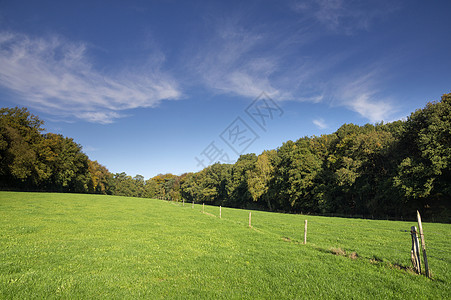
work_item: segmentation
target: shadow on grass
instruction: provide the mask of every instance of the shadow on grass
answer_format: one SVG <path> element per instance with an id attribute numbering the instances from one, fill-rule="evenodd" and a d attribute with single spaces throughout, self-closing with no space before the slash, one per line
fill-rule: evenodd
<path id="1" fill-rule="evenodd" d="M 370 257 L 365 257 L 361 256 L 355 251 L 347 251 L 341 248 L 328 248 L 330 249 L 322 248 L 312 244 L 306 245 L 318 251 L 326 254 L 330 254 L 338 256 L 346 257 L 352 260 L 368 261 L 371 265 L 375 265 L 391 269 L 395 269 L 400 270 L 412 275 L 425 275 L 422 273 L 418 274 L 412 266 L 406 266 L 402 264 L 389 262 L 378 256 L 374 255 Z M 290 239 L 289 237 L 280 237 L 285 242 L 287 242 L 305 246 L 302 242 Z M 445 281 L 435 278 L 431 274 L 430 280 L 439 282 L 444 283 Z"/>
<path id="2" fill-rule="evenodd" d="M 402 264 L 385 261 L 381 258 L 375 255 L 371 257 L 363 257 L 359 255 L 354 251 L 347 251 L 343 249 L 339 248 L 332 248 L 328 249 L 322 248 L 312 245 L 309 245 L 313 248 L 323 253 L 350 258 L 350 259 L 354 260 L 358 259 L 364 261 L 368 261 L 370 264 L 382 266 L 387 268 L 401 270 L 413 275 L 425 275 L 423 274 L 418 274 L 412 266 L 406 266 Z M 431 278 L 429 279 L 440 282 L 443 282 L 443 280 Z"/>

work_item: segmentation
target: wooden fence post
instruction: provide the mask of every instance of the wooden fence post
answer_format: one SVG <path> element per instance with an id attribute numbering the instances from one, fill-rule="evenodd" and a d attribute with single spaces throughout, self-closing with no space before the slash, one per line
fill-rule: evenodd
<path id="1" fill-rule="evenodd" d="M 305 220 L 304 231 L 304 244 L 308 243 L 307 242 L 307 220 Z"/>
<path id="2" fill-rule="evenodd" d="M 421 217 L 419 212 L 417 209 L 417 216 L 419 229 L 419 233 L 421 238 L 421 241 L 423 256 L 425 268 L 425 273 L 428 278 L 430 278 L 430 272 L 429 268 L 428 263 L 426 252 L 425 242 L 423 230 L 422 225 Z"/>
<path id="3" fill-rule="evenodd" d="M 219 218 L 222 218 L 222 209 L 220 205 L 219 210 Z"/>
<path id="4" fill-rule="evenodd" d="M 183 207 L 185 202 L 183 198 L 182 202 L 183 200 Z"/>
<path id="5" fill-rule="evenodd" d="M 249 227 L 253 227 L 251 225 L 251 212 L 249 212 Z"/>
<path id="6" fill-rule="evenodd" d="M 416 227 L 412 225 L 411 230 L 412 244 L 411 257 L 414 268 L 415 268 L 417 273 L 420 274 L 421 274 L 421 264 L 419 250 L 419 244 Z"/>

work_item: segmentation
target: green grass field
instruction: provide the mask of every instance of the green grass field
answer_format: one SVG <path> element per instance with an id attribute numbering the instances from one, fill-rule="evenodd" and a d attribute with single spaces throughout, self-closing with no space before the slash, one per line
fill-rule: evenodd
<path id="1" fill-rule="evenodd" d="M 410 233 L 406 232 L 415 222 L 379 221 L 280 214 L 252 211 L 252 228 L 247 227 L 249 211 L 223 208 L 220 220 L 218 207 L 206 206 L 203 214 L 201 205 L 182 204 L 146 199 L 93 195 L 0 192 L 0 298 L 8 299 L 51 298 L 106 298 L 122 299 L 126 298 L 265 299 L 328 299 L 382 299 L 386 298 L 409 299 L 451 299 L 450 248 L 451 224 L 423 223 L 433 279 L 417 275 L 410 270 Z M 308 219 L 308 244 L 303 246 L 304 219 Z M 357 252 L 357 258 L 351 258 L 353 252 Z"/>

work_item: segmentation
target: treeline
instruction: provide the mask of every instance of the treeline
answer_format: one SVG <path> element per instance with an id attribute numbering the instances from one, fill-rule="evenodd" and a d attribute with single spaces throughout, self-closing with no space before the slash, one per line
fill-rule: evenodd
<path id="1" fill-rule="evenodd" d="M 114 188 L 113 176 L 107 169 L 96 161 L 91 161 L 82 151 L 82 147 L 71 139 L 58 134 L 44 133 L 43 122 L 37 116 L 33 115 L 25 108 L 0 108 L 0 189 L 7 189 L 86 193 L 98 193 L 113 194 Z"/>
<path id="2" fill-rule="evenodd" d="M 276 150 L 265 151 L 259 155 L 251 154 L 242 155 L 234 165 L 216 163 L 196 173 L 183 174 L 176 183 L 173 179 L 174 193 L 178 198 L 217 205 L 245 208 L 253 208 L 284 212 L 347 215 L 359 215 L 365 217 L 374 217 L 409 218 L 414 217 L 417 209 L 430 219 L 450 222 L 451 194 L 451 94 L 442 95 L 441 101 L 427 104 L 425 108 L 414 112 L 404 121 L 398 121 L 386 124 L 364 125 L 345 124 L 332 134 L 312 137 L 304 137 L 294 142 L 289 140 Z M 147 182 L 154 184 L 152 179 Z"/>
<path id="3" fill-rule="evenodd" d="M 241 155 L 235 164 L 214 164 L 196 173 L 189 173 L 178 176 L 170 174 L 159 175 L 146 180 L 140 175 L 132 177 L 124 173 L 112 174 L 103 166 L 87 157 L 72 139 L 49 133 L 43 134 L 42 122 L 23 108 L 1 108 L 0 133 L 0 177 L 3 188 L 72 192 L 94 193 L 191 201 L 233 207 L 297 213 L 356 215 L 367 217 L 411 218 L 417 209 L 422 210 L 424 216 L 450 222 L 451 194 L 451 94 L 446 94 L 437 102 L 427 104 L 425 108 L 412 113 L 406 121 L 398 121 L 386 124 L 364 125 L 345 124 L 332 134 L 301 138 L 294 142 L 290 140 L 277 149 L 265 151 L 259 155 L 253 154 Z"/>

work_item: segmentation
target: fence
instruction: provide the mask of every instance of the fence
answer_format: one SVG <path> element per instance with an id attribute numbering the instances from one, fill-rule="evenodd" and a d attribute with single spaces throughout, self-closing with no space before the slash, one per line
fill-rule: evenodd
<path id="1" fill-rule="evenodd" d="M 376 220 L 344 219 L 336 218 L 332 224 L 329 218 L 318 216 L 304 216 L 288 214 L 284 214 L 284 218 L 278 218 L 289 220 L 284 223 L 267 216 L 273 216 L 278 214 L 258 211 L 247 212 L 244 210 L 202 205 L 201 213 L 238 225 L 246 225 L 256 231 L 274 236 L 274 237 L 299 244 L 307 244 L 326 252 L 333 248 L 343 248 L 347 253 L 356 252 L 360 258 L 368 259 L 372 262 L 381 262 L 408 270 L 416 270 L 411 265 L 411 235 L 412 231 L 418 232 L 423 251 L 418 247 L 418 256 L 425 252 L 425 234 L 430 242 L 426 259 L 428 263 L 433 262 L 432 267 L 443 262 L 447 265 L 451 263 L 451 256 L 446 241 L 451 235 L 441 232 L 428 231 L 424 234 L 416 230 L 400 229 L 406 226 L 407 222 L 397 222 Z M 307 222 L 305 218 L 309 219 L 309 238 L 307 242 Z M 422 272 L 428 276 L 432 273 L 428 270 Z M 174 205 L 182 206 L 184 205 L 173 201 Z M 196 209 L 197 205 L 193 202 L 191 207 Z"/>

